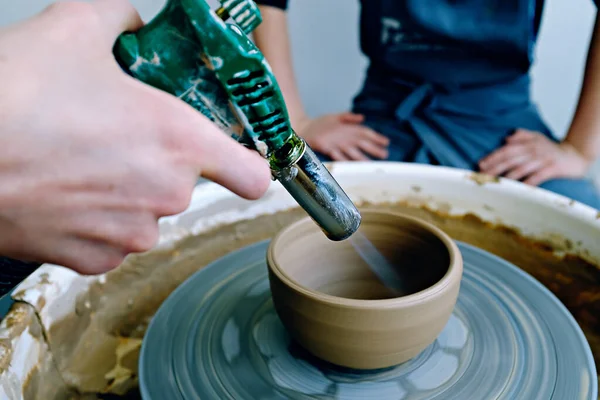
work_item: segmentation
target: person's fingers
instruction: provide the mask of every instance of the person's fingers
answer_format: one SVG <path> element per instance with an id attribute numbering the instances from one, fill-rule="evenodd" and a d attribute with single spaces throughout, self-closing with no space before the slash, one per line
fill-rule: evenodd
<path id="1" fill-rule="evenodd" d="M 382 135 L 367 127 L 361 127 L 361 136 L 365 139 L 373 142 L 376 144 L 383 146 L 388 146 L 390 141 L 386 136 Z"/>
<path id="2" fill-rule="evenodd" d="M 44 262 L 63 266 L 84 275 L 94 275 L 107 272 L 119 266 L 127 255 L 128 253 L 119 248 L 99 241 L 87 240 L 76 237 L 58 237 L 53 240 L 46 240 L 40 241 L 36 253 L 35 258 Z"/>
<path id="3" fill-rule="evenodd" d="M 258 199 L 265 193 L 271 183 L 271 174 L 267 161 L 255 151 L 246 148 L 222 131 L 212 122 L 192 108 L 182 103 L 173 106 L 167 115 L 173 125 L 172 129 L 178 130 L 184 143 L 189 143 L 193 152 L 192 156 L 196 159 L 198 170 L 201 176 L 227 188 L 238 195 L 247 199 Z M 177 98 L 172 101 L 181 102 Z"/>
<path id="4" fill-rule="evenodd" d="M 505 174 L 506 172 L 517 168 L 523 164 L 528 160 L 527 156 L 520 155 L 512 158 L 509 158 L 502 161 L 481 169 L 483 173 L 495 176 L 499 176 Z"/>
<path id="5" fill-rule="evenodd" d="M 540 169 L 522 182 L 534 186 L 538 186 L 543 183 L 557 176 L 555 169 L 552 164 Z"/>
<path id="6" fill-rule="evenodd" d="M 369 158 L 360 151 L 360 149 L 354 146 L 348 146 L 343 148 L 342 149 L 343 153 L 346 155 L 349 160 L 354 161 L 369 161 Z"/>
<path id="7" fill-rule="evenodd" d="M 91 2 L 99 17 L 107 35 L 109 35 L 111 40 L 116 40 L 119 35 L 127 31 L 135 31 L 143 26 L 143 22 L 139 14 L 133 5 L 127 0 L 95 0 Z"/>
<path id="8" fill-rule="evenodd" d="M 378 159 L 387 159 L 388 155 L 387 149 L 368 140 L 360 140 L 357 145 L 362 151 L 371 156 Z"/>
<path id="9" fill-rule="evenodd" d="M 167 93 L 143 84 L 132 78 L 126 77 L 126 83 L 136 90 L 139 97 L 139 104 L 133 110 L 140 113 L 135 116 L 130 116 L 130 120 L 137 121 L 142 118 L 144 126 L 148 126 L 157 131 L 164 145 L 172 149 L 182 163 L 194 167 L 197 177 L 203 177 L 225 187 L 241 197 L 252 200 L 260 198 L 267 190 L 271 181 L 271 172 L 267 161 L 258 152 L 248 149 L 225 133 L 206 117 L 185 102 Z"/>
<path id="10" fill-rule="evenodd" d="M 271 174 L 267 161 L 255 151 L 246 148 L 220 131 L 214 125 L 207 128 L 205 126 L 206 133 L 202 137 L 212 136 L 210 140 L 205 143 L 204 148 L 200 153 L 200 164 L 201 176 L 227 188 L 241 197 L 252 200 L 260 198 L 267 190 L 271 181 Z"/>
<path id="11" fill-rule="evenodd" d="M 512 169 L 507 173 L 505 175 L 506 178 L 516 180 L 521 180 L 531 175 L 540 169 L 544 167 L 544 162 L 539 159 L 534 159 L 523 163 L 517 167 Z"/>
<path id="12" fill-rule="evenodd" d="M 510 169 L 514 168 L 524 162 L 528 161 L 529 155 L 527 146 L 519 145 L 507 145 L 490 154 L 490 155 L 480 161 L 479 165 L 481 172 L 493 175 L 498 175 L 503 173 Z"/>
<path id="13" fill-rule="evenodd" d="M 339 114 L 339 118 L 340 122 L 344 123 L 353 124 L 358 124 L 363 122 L 364 120 L 364 115 L 360 114 L 356 114 L 351 112 L 347 112 Z"/>
<path id="14" fill-rule="evenodd" d="M 509 143 L 521 143 L 525 142 L 530 141 L 537 138 L 539 135 L 538 133 L 525 129 L 520 128 L 516 130 L 513 134 L 509 136 L 506 140 Z"/>
<path id="15" fill-rule="evenodd" d="M 129 210 L 103 210 L 93 211 L 91 210 L 86 212 L 86 218 L 73 217 L 70 221 L 66 221 L 72 234 L 80 238 L 95 242 L 103 242 L 113 247 L 122 249 L 124 253 L 136 253 L 148 251 L 157 243 L 159 235 L 158 226 L 158 218 L 151 212 L 133 212 Z"/>
<path id="16" fill-rule="evenodd" d="M 350 161 L 348 157 L 339 149 L 332 149 L 328 154 L 331 159 L 335 161 Z"/>

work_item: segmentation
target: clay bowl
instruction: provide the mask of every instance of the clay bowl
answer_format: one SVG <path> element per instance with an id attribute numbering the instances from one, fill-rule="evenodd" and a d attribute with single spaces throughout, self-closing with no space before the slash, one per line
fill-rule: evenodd
<path id="1" fill-rule="evenodd" d="M 463 271 L 462 257 L 457 246 L 449 236 L 434 226 L 419 219 L 392 212 L 362 210 L 363 221 L 360 230 L 350 239 L 340 242 L 329 241 L 310 218 L 303 219 L 281 230 L 270 243 L 267 256 L 270 287 L 275 308 L 283 324 L 293 339 L 315 357 L 335 365 L 353 369 L 371 370 L 395 366 L 415 357 L 435 340 L 447 323 L 456 303 Z M 383 255 L 402 284 L 401 292 L 390 290 L 367 263 L 377 253 Z M 362 258 L 357 250 L 367 252 L 368 258 Z M 364 245 L 370 242 L 377 251 Z"/>

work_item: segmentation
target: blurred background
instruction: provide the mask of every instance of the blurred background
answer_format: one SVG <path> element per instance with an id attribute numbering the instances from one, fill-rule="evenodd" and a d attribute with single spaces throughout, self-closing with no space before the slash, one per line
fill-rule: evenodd
<path id="1" fill-rule="evenodd" d="M 358 34 L 359 1 L 355 0 L 291 0 L 289 16 L 294 62 L 300 90 L 308 112 L 313 116 L 331 112 L 338 112 L 348 110 L 352 98 L 360 87 L 366 62 L 359 49 Z M 533 69 L 533 96 L 546 120 L 557 136 L 563 137 L 573 115 L 581 83 L 587 50 L 596 13 L 593 0 L 547 0 L 542 26 L 541 35 L 537 48 L 537 59 Z M 30 16 L 47 6 L 53 0 L 0 0 L 0 27 Z M 164 4 L 165 0 L 131 0 L 145 20 L 152 18 Z M 600 163 L 596 164 L 594 175 L 600 185 Z M 212 4 L 216 4 L 216 0 L 208 0 Z"/>

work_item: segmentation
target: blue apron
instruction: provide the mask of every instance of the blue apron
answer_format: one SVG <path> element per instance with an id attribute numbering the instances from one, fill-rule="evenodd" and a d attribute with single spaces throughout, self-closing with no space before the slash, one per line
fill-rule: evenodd
<path id="1" fill-rule="evenodd" d="M 367 0 L 363 2 L 361 29 L 371 29 L 368 39 L 361 31 L 363 50 L 371 60 L 362 89 L 353 101 L 353 112 L 366 115 L 365 124 L 390 138 L 389 160 L 422 163 L 476 170 L 480 160 L 505 143 L 506 138 L 518 127 L 538 131 L 556 140 L 531 101 L 529 72 L 539 25 L 540 3 L 533 0 Z M 583 179 L 557 179 L 540 185 L 545 188 L 600 209 L 598 191 L 591 182 Z M 373 32 L 373 26 L 378 26 L 378 32 Z"/>

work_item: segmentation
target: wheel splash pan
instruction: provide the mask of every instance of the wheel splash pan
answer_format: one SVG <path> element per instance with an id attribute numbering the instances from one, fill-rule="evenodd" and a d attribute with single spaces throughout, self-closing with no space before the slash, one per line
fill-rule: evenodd
<path id="1" fill-rule="evenodd" d="M 237 249 L 272 237 L 280 228 L 306 215 L 276 181 L 260 201 L 247 201 L 214 184 L 202 184 L 195 190 L 190 207 L 184 213 L 161 220 L 161 239 L 156 249 L 145 254 L 130 256 L 117 270 L 101 276 L 84 277 L 58 266 L 46 265 L 17 288 L 13 297 L 18 301 L 0 325 L 0 398 L 19 399 L 96 399 L 101 394 L 112 394 L 119 398 L 139 398 L 137 366 L 142 339 L 151 318 L 168 295 L 193 273 L 215 260 Z M 569 309 L 583 330 L 594 353 L 596 364 L 600 364 L 600 244 L 600 215 L 598 211 L 549 192 L 504 179 L 496 179 L 456 169 L 399 163 L 367 162 L 363 163 L 336 163 L 327 165 L 356 204 L 396 210 L 420 217 L 437 225 L 456 239 L 495 254 L 528 272 L 553 292 Z"/>

